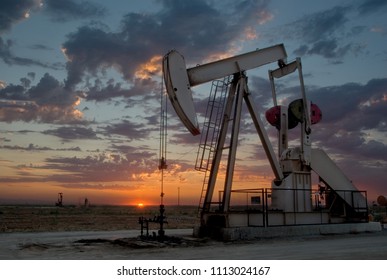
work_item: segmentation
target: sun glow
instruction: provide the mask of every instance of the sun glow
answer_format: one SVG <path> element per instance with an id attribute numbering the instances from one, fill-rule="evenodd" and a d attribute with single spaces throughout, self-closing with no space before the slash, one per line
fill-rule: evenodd
<path id="1" fill-rule="evenodd" d="M 143 208 L 145 205 L 142 203 L 138 203 L 137 206 L 139 208 Z"/>

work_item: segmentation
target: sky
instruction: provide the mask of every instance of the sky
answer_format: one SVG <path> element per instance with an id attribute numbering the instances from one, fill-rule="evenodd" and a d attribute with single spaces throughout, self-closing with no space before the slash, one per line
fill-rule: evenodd
<path id="1" fill-rule="evenodd" d="M 174 48 L 184 55 L 188 67 L 283 43 L 288 55 L 288 62 L 301 56 L 307 97 L 322 110 L 322 121 L 312 127 L 312 145 L 325 150 L 360 190 L 366 190 L 371 201 L 381 194 L 387 195 L 387 39 L 387 0 L 330 1 L 282 0 L 229 1 L 203 0 L 192 1 L 158 0 L 127 1 L 119 0 L 1 0 L 0 5 L 0 203 L 54 203 L 59 192 L 63 193 L 64 203 L 82 203 L 86 197 L 93 204 L 158 204 L 160 200 L 161 174 L 158 169 L 159 151 L 160 97 L 162 93 L 161 62 L 164 55 Z M 183 125 L 170 106 L 168 117 L 167 169 L 164 176 L 164 204 L 176 204 L 178 200 L 182 204 L 198 204 L 204 174 L 194 169 L 200 136 L 192 136 Z M 270 187 L 273 175 L 248 114 L 244 108 L 233 189 Z M 273 105 L 267 71 L 278 66 L 272 64 L 247 72 L 250 91 L 262 115 Z M 297 75 L 276 81 L 279 97 L 284 105 L 300 97 Z M 192 88 L 199 121 L 202 126 L 211 83 Z M 276 148 L 276 130 L 263 118 L 272 143 Z M 297 137 L 294 132 L 291 144 L 296 144 Z M 219 182 L 223 178 L 221 169 Z"/>

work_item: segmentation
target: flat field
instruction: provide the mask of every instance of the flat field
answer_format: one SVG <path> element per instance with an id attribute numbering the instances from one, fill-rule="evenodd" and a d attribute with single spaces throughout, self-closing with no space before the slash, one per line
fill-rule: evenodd
<path id="1" fill-rule="evenodd" d="M 287 237 L 275 238 L 258 238 L 248 241 L 223 242 L 204 238 L 195 238 L 192 234 L 194 225 L 198 223 L 197 212 L 197 206 L 166 206 L 166 213 L 168 224 L 164 226 L 167 237 L 166 241 L 160 242 L 154 239 L 140 238 L 140 226 L 137 219 L 142 216 L 148 219 L 152 219 L 159 214 L 159 206 L 138 208 L 134 206 L 101 206 L 79 207 L 68 206 L 64 207 L 42 206 L 0 206 L 0 260 L 36 259 L 41 260 L 51 259 L 56 260 L 60 259 L 115 260 L 123 259 L 146 260 L 154 259 L 164 260 L 168 259 L 177 260 L 199 259 L 216 260 L 223 259 L 256 260 L 260 259 L 279 260 L 387 260 L 387 229 L 373 233 Z M 150 232 L 157 232 L 158 223 L 150 223 Z"/>
<path id="2" fill-rule="evenodd" d="M 58 207 L 52 206 L 41 206 L 14 205 L 10 206 L 0 206 L 0 232 L 48 232 L 71 231 L 98 231 L 121 230 L 140 230 L 139 217 L 143 217 L 152 220 L 159 215 L 159 206 L 148 206 L 144 207 L 130 206 L 87 206 L 89 207 L 73 206 Z M 166 229 L 187 228 L 192 228 L 197 221 L 197 207 L 193 206 L 165 206 L 165 214 L 168 224 L 164 225 Z M 149 225 L 150 229 L 156 229 L 160 226 L 156 223 L 151 222 Z"/>

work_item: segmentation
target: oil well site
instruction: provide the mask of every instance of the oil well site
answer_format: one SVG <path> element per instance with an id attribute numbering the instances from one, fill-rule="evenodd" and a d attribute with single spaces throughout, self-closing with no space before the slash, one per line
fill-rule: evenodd
<path id="1" fill-rule="evenodd" d="M 367 197 L 367 190 L 361 190 L 351 181 L 350 174 L 345 174 L 325 150 L 313 145 L 313 135 L 323 124 L 324 112 L 307 98 L 304 84 L 301 57 L 289 62 L 284 44 L 280 44 L 239 55 L 187 68 L 184 56 L 174 49 L 164 56 L 162 67 L 165 90 L 161 93 L 160 128 L 160 155 L 158 165 L 161 174 L 160 205 L 149 207 L 90 206 L 85 200 L 85 205 L 69 207 L 64 204 L 60 192 L 56 206 L 1 206 L 0 221 L 2 258 L 65 258 L 107 259 L 111 258 L 184 259 L 250 258 L 255 259 L 385 259 L 387 255 L 386 222 L 387 198 L 382 194 L 377 198 Z M 168 168 L 168 119 L 167 104 L 171 104 L 187 133 L 201 136 L 194 168 L 203 174 L 203 183 L 198 206 L 170 206 L 164 204 L 164 173 Z M 272 172 L 271 188 L 238 188 L 233 180 L 242 116 L 242 106 L 246 106 L 252 126 L 256 133 L 256 141 L 261 145 Z M 272 107 L 265 112 L 260 112 L 255 104 L 248 86 L 248 71 L 264 65 L 274 66 L 267 74 L 271 85 Z M 285 77 L 293 77 L 299 83 L 299 97 L 288 104 L 282 104 L 276 90 L 276 81 Z M 211 83 L 204 123 L 199 125 L 192 88 L 205 83 Z M 270 140 L 267 129 L 275 130 L 277 134 L 276 148 Z M 218 178 L 220 167 L 225 166 L 224 180 Z M 289 140 L 290 132 L 298 138 Z"/>

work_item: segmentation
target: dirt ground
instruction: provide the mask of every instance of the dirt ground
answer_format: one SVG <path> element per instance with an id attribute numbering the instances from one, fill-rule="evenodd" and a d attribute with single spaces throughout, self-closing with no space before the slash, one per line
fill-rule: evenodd
<path id="1" fill-rule="evenodd" d="M 355 234 L 275 238 L 258 238 L 252 241 L 222 242 L 204 238 L 194 238 L 192 229 L 197 220 L 195 207 L 181 207 L 177 209 L 167 208 L 168 224 L 165 229 L 167 237 L 163 242 L 151 239 L 140 238 L 139 216 L 152 217 L 157 214 L 157 207 L 145 209 L 141 209 L 134 207 L 98 207 L 86 209 L 74 207 L 65 208 L 47 207 L 22 207 L 9 206 L 0 208 L 0 260 L 36 259 L 41 260 L 53 259 L 58 260 L 120 260 L 124 259 L 145 260 L 169 259 L 174 260 L 203 259 L 213 260 L 226 259 L 307 260 L 387 260 L 387 228 L 379 232 Z M 157 227 L 151 231 L 157 231 Z"/>

